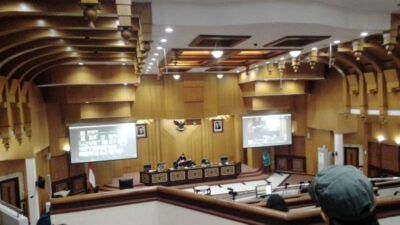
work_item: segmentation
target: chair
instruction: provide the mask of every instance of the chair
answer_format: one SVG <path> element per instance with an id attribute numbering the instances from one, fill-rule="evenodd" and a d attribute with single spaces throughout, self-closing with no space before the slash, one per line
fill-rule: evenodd
<path id="1" fill-rule="evenodd" d="M 120 190 L 133 188 L 133 180 L 132 178 L 130 179 L 119 179 L 119 188 Z"/>

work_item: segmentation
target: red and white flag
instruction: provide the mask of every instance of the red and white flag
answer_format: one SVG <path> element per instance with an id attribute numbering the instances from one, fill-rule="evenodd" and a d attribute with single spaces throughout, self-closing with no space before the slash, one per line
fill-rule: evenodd
<path id="1" fill-rule="evenodd" d="M 88 181 L 92 186 L 93 188 L 96 187 L 96 184 L 94 170 L 95 172 L 94 167 L 94 165 L 92 163 L 88 163 Z"/>

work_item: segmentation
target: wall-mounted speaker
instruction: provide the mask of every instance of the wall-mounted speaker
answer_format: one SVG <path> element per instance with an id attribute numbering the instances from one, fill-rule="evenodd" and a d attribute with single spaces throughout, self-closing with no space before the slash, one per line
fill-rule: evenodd
<path id="1" fill-rule="evenodd" d="M 41 189 L 44 189 L 45 187 L 46 182 L 45 178 L 41 177 L 43 176 L 38 176 L 38 180 L 36 182 L 36 186 Z"/>

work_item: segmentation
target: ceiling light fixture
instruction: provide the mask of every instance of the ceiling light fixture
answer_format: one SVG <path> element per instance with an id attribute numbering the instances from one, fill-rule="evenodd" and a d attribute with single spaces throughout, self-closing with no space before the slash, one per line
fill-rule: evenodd
<path id="1" fill-rule="evenodd" d="M 158 53 L 154 53 L 154 56 L 159 56 L 159 54 Z"/>
<path id="2" fill-rule="evenodd" d="M 336 40 L 335 39 L 334 44 L 340 44 L 342 42 L 340 40 Z"/>
<path id="3" fill-rule="evenodd" d="M 221 50 L 214 50 L 212 51 L 211 52 L 212 56 L 217 59 L 221 57 L 223 57 L 221 56 L 225 53 Z"/>
<path id="4" fill-rule="evenodd" d="M 83 65 L 85 64 L 82 62 L 77 63 L 82 66 Z"/>
<path id="5" fill-rule="evenodd" d="M 300 50 L 292 50 L 294 51 L 290 51 L 289 53 L 292 58 L 298 58 L 296 57 L 300 56 L 301 52 Z"/>
<path id="6" fill-rule="evenodd" d="M 175 80 L 179 80 L 181 76 L 178 74 L 174 74 L 173 77 Z"/>
<path id="7" fill-rule="evenodd" d="M 174 31 L 172 27 L 166 27 L 165 30 L 165 32 L 170 33 L 172 33 Z"/>
<path id="8" fill-rule="evenodd" d="M 365 37 L 369 35 L 368 32 L 363 32 L 359 35 L 362 37 Z"/>
<path id="9" fill-rule="evenodd" d="M 311 51 L 312 50 L 313 51 L 317 51 L 319 49 L 316 47 L 312 47 Z"/>
<path id="10" fill-rule="evenodd" d="M 166 43 L 167 41 L 167 39 L 163 38 L 159 41 L 162 43 Z"/>
<path id="11" fill-rule="evenodd" d="M 236 73 L 240 73 L 239 69 L 238 71 L 237 69 Z"/>
<path id="12" fill-rule="evenodd" d="M 126 64 L 127 63 L 122 63 L 122 66 L 125 66 Z"/>
<path id="13" fill-rule="evenodd" d="M 221 79 L 225 76 L 222 74 L 217 74 L 217 78 L 220 79 Z"/>
<path id="14" fill-rule="evenodd" d="M 152 61 L 156 61 L 156 58 L 151 58 Z"/>
<path id="15" fill-rule="evenodd" d="M 123 83 L 124 87 L 125 86 L 129 85 L 127 83 Z"/>
<path id="16" fill-rule="evenodd" d="M 280 58 L 281 62 L 282 61 L 286 59 L 283 57 Z"/>
<path id="17" fill-rule="evenodd" d="M 151 62 L 148 64 L 152 66 L 152 65 L 155 63 Z"/>
<path id="18" fill-rule="evenodd" d="M 161 46 L 157 46 L 156 49 L 158 50 L 162 50 L 164 48 Z"/>

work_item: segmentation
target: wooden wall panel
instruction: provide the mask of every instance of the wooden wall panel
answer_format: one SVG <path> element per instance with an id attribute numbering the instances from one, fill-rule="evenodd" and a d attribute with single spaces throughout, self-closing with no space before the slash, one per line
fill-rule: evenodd
<path id="1" fill-rule="evenodd" d="M 114 66 L 112 65 L 102 66 L 98 65 L 94 66 L 71 66 L 67 65 L 65 66 L 59 66 L 49 70 L 51 75 L 50 81 L 53 83 L 60 83 L 79 84 L 96 83 L 100 84 L 105 83 L 117 83 L 121 84 L 126 82 L 127 83 L 135 83 L 139 81 L 139 79 L 135 73 L 133 67 L 129 66 L 123 67 L 119 65 Z"/>
<path id="2" fill-rule="evenodd" d="M 379 145 L 377 143 L 371 142 L 370 142 L 368 146 L 368 165 L 374 166 L 376 167 L 380 167 L 380 154 Z"/>
<path id="3" fill-rule="evenodd" d="M 93 119 L 114 118 L 130 118 L 131 116 L 131 103 L 127 102 L 123 102 L 119 103 L 109 103 L 105 104 L 99 103 L 82 104 L 80 110 L 81 115 L 81 119 Z"/>
<path id="4" fill-rule="evenodd" d="M 400 167 L 399 166 L 399 158 L 400 160 L 399 153 L 399 149 L 397 146 L 389 145 L 383 145 L 381 146 L 382 162 L 382 169 L 398 172 Z"/>
<path id="5" fill-rule="evenodd" d="M 69 158 L 68 154 L 64 154 L 56 157 L 52 157 L 51 160 L 50 166 L 51 172 L 52 182 L 61 181 L 59 180 L 67 179 L 69 176 Z"/>
<path id="6" fill-rule="evenodd" d="M 316 174 L 317 172 L 317 167 L 318 163 L 317 158 L 318 147 L 321 147 L 325 145 L 328 149 L 329 151 L 333 151 L 334 145 L 333 132 L 328 130 L 310 129 L 308 130 L 310 138 L 306 138 L 305 143 L 305 149 L 306 163 L 307 173 L 310 174 Z"/>
<path id="7" fill-rule="evenodd" d="M 47 160 L 48 155 L 50 152 L 49 148 L 46 148 L 39 152 L 35 155 L 36 166 L 36 170 L 37 176 L 40 176 L 46 179 L 47 175 L 50 175 L 50 162 L 51 161 Z M 44 189 L 38 189 L 39 196 L 39 200 L 40 212 L 45 212 L 45 210 L 46 202 L 49 201 L 48 190 L 48 185 L 46 184 Z"/>
<path id="8" fill-rule="evenodd" d="M 132 117 L 139 119 L 147 119 L 152 118 L 156 119 L 163 118 L 165 114 L 164 99 L 164 85 L 163 80 L 157 80 L 156 78 L 147 76 L 142 76 L 141 83 L 138 87 L 136 91 L 136 100 L 133 104 L 132 111 Z"/>

